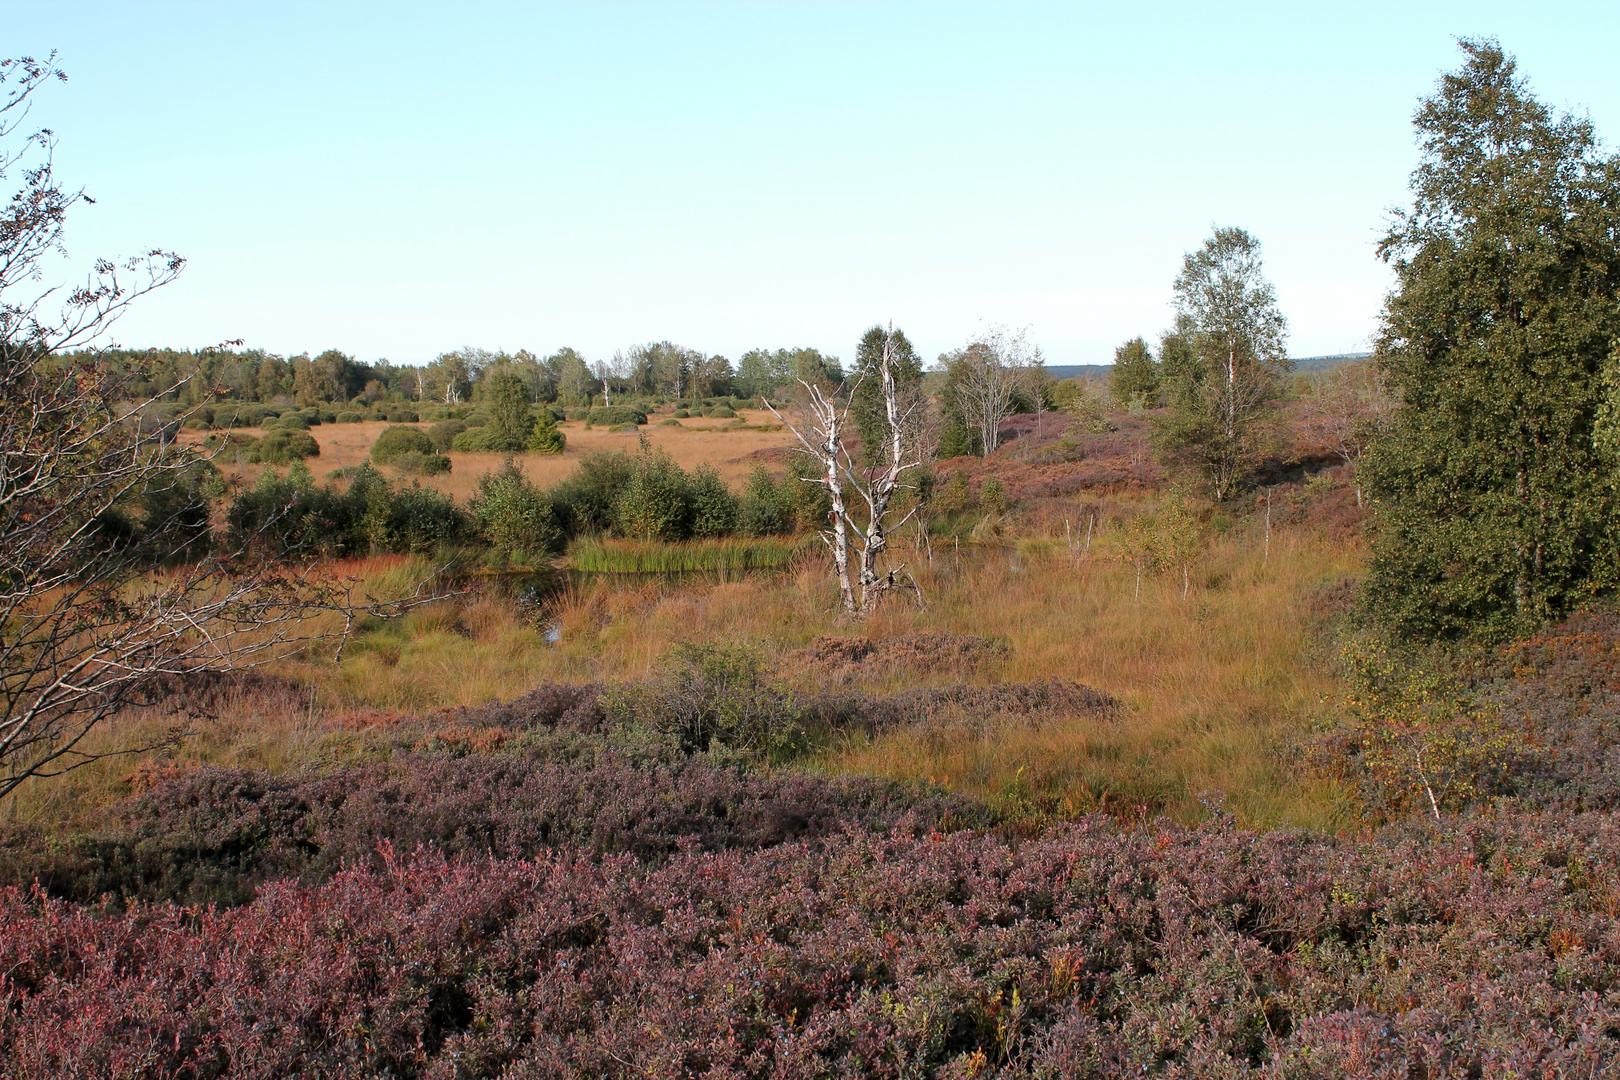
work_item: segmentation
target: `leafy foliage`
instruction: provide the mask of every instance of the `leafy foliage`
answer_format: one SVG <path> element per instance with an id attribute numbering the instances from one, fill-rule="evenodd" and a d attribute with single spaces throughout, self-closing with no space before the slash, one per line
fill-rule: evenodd
<path id="1" fill-rule="evenodd" d="M 1379 249 L 1399 279 L 1386 307 L 1377 356 L 1384 375 L 1401 400 L 1387 434 L 1371 447 L 1363 466 L 1378 518 L 1367 597 L 1372 609 L 1404 633 L 1420 637 L 1501 637 L 1530 629 L 1615 582 L 1615 463 L 1612 447 L 1596 437 L 1604 393 L 1600 375 L 1620 332 L 1620 158 L 1602 155 L 1590 121 L 1577 117 L 1556 118 L 1531 95 L 1509 57 L 1493 42 L 1465 41 L 1466 64 L 1446 77 L 1415 118 L 1424 156 L 1412 179 L 1414 205 L 1395 220 Z"/>
<path id="2" fill-rule="evenodd" d="M 531 483 L 509 457 L 497 471 L 486 473 L 479 478 L 477 492 L 469 507 L 483 535 L 495 549 L 510 553 L 518 552 L 540 555 L 562 550 L 564 540 L 547 494 Z"/>
<path id="3" fill-rule="evenodd" d="M 429 434 L 413 427 L 401 426 L 391 426 L 380 433 L 370 449 L 371 462 L 379 466 L 389 465 L 398 455 L 411 451 L 426 454 L 436 453 L 436 446 Z"/>
<path id="4" fill-rule="evenodd" d="M 1139 336 L 1116 348 L 1109 381 L 1110 394 L 1118 406 L 1150 407 L 1157 404 L 1160 395 L 1161 371 L 1145 340 Z"/>

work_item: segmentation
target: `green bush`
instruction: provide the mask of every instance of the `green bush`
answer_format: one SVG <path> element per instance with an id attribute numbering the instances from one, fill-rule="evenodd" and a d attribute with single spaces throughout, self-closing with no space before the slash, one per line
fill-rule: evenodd
<path id="1" fill-rule="evenodd" d="M 395 456 L 390 463 L 390 467 L 407 474 L 436 475 L 450 472 L 452 467 L 450 459 L 440 454 L 434 453 L 425 454 L 415 450 L 410 450 Z"/>
<path id="2" fill-rule="evenodd" d="M 692 415 L 689 410 L 682 408 L 683 409 L 678 409 L 673 413 L 673 417 L 679 419 L 684 419 L 688 418 Z"/>
<path id="3" fill-rule="evenodd" d="M 747 537 L 759 537 L 782 534 L 788 531 L 791 518 L 791 503 L 787 497 L 788 492 L 780 488 L 770 473 L 762 466 L 756 466 L 750 475 L 739 501 L 736 527 L 738 532 Z"/>
<path id="4" fill-rule="evenodd" d="M 616 688 L 603 697 L 609 718 L 616 723 L 655 729 L 676 737 L 687 752 L 704 752 L 717 747 L 748 752 L 779 760 L 802 750 L 807 743 L 804 711 L 789 692 L 767 681 L 768 665 L 761 651 L 748 645 L 730 643 L 676 644 L 666 658 L 659 677 L 645 682 Z"/>
<path id="5" fill-rule="evenodd" d="M 456 436 L 467 430 L 467 426 L 463 421 L 454 419 L 445 419 L 433 424 L 428 430 L 427 434 L 437 450 L 441 452 L 452 449 L 454 440 Z"/>
<path id="6" fill-rule="evenodd" d="M 550 409 L 543 409 L 538 417 L 534 420 L 527 442 L 527 450 L 532 453 L 554 455 L 563 453 L 566 446 L 566 438 L 557 426 L 556 418 Z"/>
<path id="7" fill-rule="evenodd" d="M 492 546 L 506 553 L 520 552 L 537 555 L 559 552 L 563 546 L 563 537 L 547 495 L 529 481 L 509 458 L 498 471 L 484 473 L 478 480 L 478 491 L 471 502 L 470 509 L 482 533 Z"/>
<path id="8" fill-rule="evenodd" d="M 336 414 L 335 418 L 335 422 L 340 423 L 354 423 L 361 422 L 363 418 L 362 413 L 351 411 L 344 411 Z"/>
<path id="9" fill-rule="evenodd" d="M 646 413 L 638 409 L 623 405 L 607 407 L 599 407 L 591 409 L 586 421 L 593 426 L 610 426 L 620 424 L 644 425 L 647 421 Z"/>
<path id="10" fill-rule="evenodd" d="M 658 426 L 665 427 L 683 427 L 678 418 L 671 417 L 660 420 Z"/>
<path id="11" fill-rule="evenodd" d="M 481 453 L 494 452 L 502 448 L 495 446 L 496 431 L 487 425 L 470 427 L 453 438 L 452 446 L 455 451 L 466 453 Z"/>
<path id="12" fill-rule="evenodd" d="M 729 405 L 721 404 L 707 410 L 705 414 L 706 418 L 730 419 L 735 418 L 737 414 Z"/>
<path id="13" fill-rule="evenodd" d="M 371 460 L 378 465 L 388 465 L 398 455 L 411 451 L 426 455 L 436 453 L 436 447 L 427 433 L 412 427 L 393 426 L 384 430 L 373 444 L 370 453 Z"/>
<path id="14" fill-rule="evenodd" d="M 570 421 L 577 421 L 588 420 L 591 410 L 587 408 L 573 408 L 566 410 L 566 419 Z"/>
<path id="15" fill-rule="evenodd" d="M 290 430 L 302 430 L 306 431 L 312 426 L 306 415 L 294 412 L 283 415 L 273 425 L 267 421 L 263 425 L 267 431 L 272 428 Z"/>
<path id="16" fill-rule="evenodd" d="M 690 535 L 700 538 L 710 538 L 728 535 L 736 531 L 739 513 L 738 500 L 712 466 L 705 464 L 695 470 L 689 482 L 691 509 Z"/>
<path id="17" fill-rule="evenodd" d="M 285 429 L 277 429 L 267 433 L 254 444 L 250 452 L 250 460 L 263 464 L 284 464 L 319 455 L 320 449 L 317 440 L 305 431 Z"/>
<path id="18" fill-rule="evenodd" d="M 462 421 L 466 429 L 481 428 L 487 426 L 489 422 L 487 417 L 481 414 L 476 412 L 467 415 Z"/>
<path id="19" fill-rule="evenodd" d="M 415 423 L 419 421 L 418 413 L 409 409 L 390 410 L 386 418 L 391 423 L 398 424 Z"/>
<path id="20" fill-rule="evenodd" d="M 606 531 L 613 527 L 615 500 L 628 484 L 635 467 L 630 455 L 602 450 L 585 457 L 575 472 L 551 489 L 551 502 L 558 522 L 568 535 Z"/>
<path id="21" fill-rule="evenodd" d="M 634 462 L 630 480 L 618 494 L 614 506 L 614 525 L 620 535 L 644 539 L 679 540 L 689 535 L 692 517 L 692 498 L 689 478 L 665 451 L 653 448 L 644 440 Z"/>

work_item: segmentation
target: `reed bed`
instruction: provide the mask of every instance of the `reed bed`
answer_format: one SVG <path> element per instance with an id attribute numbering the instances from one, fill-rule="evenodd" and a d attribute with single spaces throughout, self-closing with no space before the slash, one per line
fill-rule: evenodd
<path id="1" fill-rule="evenodd" d="M 780 569 L 788 566 L 805 553 L 812 539 L 775 537 L 756 538 L 725 537 L 681 542 L 581 538 L 571 545 L 568 554 L 569 568 L 583 572 L 618 574 L 663 574 Z"/>

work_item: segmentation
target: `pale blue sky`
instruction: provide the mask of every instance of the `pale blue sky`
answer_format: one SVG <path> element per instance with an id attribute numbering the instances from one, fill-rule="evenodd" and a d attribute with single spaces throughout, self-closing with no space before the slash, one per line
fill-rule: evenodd
<path id="1" fill-rule="evenodd" d="M 1417 99 L 1458 62 L 1455 35 L 1498 35 L 1546 101 L 1590 112 L 1601 133 L 1620 134 L 1620 5 L 1608 3 L 1117 4 L 409 3 L 71 3 L 13 5 L 6 17 L 7 54 L 59 52 L 72 81 L 42 100 L 35 116 L 59 133 L 58 171 L 99 199 L 71 220 L 70 245 L 79 258 L 163 245 L 191 259 L 182 280 L 147 300 L 117 328 L 123 344 L 201 345 L 232 337 L 282 353 L 330 348 L 412 363 L 465 344 L 545 353 L 567 343 L 592 356 L 662 337 L 734 358 L 749 347 L 811 345 L 849 359 L 864 327 L 892 317 L 929 357 L 964 342 L 983 321 L 1027 325 L 1052 364 L 1108 362 L 1118 341 L 1164 328 L 1179 260 L 1218 224 L 1244 226 L 1261 238 L 1298 356 L 1365 348 L 1389 277 L 1372 252 L 1388 207 L 1401 202 L 1416 153 L 1409 121 Z"/>

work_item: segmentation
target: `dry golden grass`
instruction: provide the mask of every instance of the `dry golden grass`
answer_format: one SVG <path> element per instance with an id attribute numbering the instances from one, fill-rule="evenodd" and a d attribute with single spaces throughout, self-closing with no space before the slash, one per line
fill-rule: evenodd
<path id="1" fill-rule="evenodd" d="M 666 450 L 677 463 L 689 470 L 701 464 L 710 464 L 734 484 L 746 476 L 760 459 L 753 454 L 785 448 L 793 436 L 788 431 L 758 431 L 758 426 L 775 424 L 774 418 L 765 411 L 743 410 L 738 413 L 749 427 L 727 427 L 725 421 L 701 419 L 682 420 L 680 428 L 653 423 L 636 431 L 612 432 L 602 427 L 587 429 L 581 421 L 558 424 L 567 437 L 567 449 L 563 455 L 518 455 L 528 479 L 545 487 L 556 483 L 573 471 L 581 458 L 601 449 L 635 451 L 640 432 L 656 447 Z M 306 462 L 318 478 L 334 470 L 364 464 L 378 435 L 390 425 L 386 421 L 320 425 L 309 430 L 321 447 L 320 456 Z M 465 502 L 476 490 L 478 476 L 499 467 L 505 455 L 451 452 L 447 455 L 452 461 L 451 473 L 422 478 L 421 482 Z M 221 466 L 227 477 L 251 482 L 264 467 L 230 464 Z M 206 433 L 186 432 L 181 439 L 200 443 Z M 264 435 L 259 429 L 244 428 L 237 431 L 254 438 Z M 420 423 L 408 426 L 426 429 L 432 424 Z"/>
<path id="2" fill-rule="evenodd" d="M 899 595 L 862 624 L 841 616 L 824 564 L 812 556 L 790 573 L 723 583 L 655 581 L 582 585 L 554 599 L 544 615 L 560 629 L 560 641 L 547 643 L 533 614 L 494 592 L 438 603 L 367 631 L 336 667 L 324 650 L 282 667 L 310 696 L 261 710 L 248 700 L 204 723 L 170 759 L 282 768 L 321 763 L 335 752 L 329 736 L 356 709 L 412 712 L 516 697 L 542 680 L 614 680 L 647 676 L 676 642 L 747 638 L 781 656 L 827 633 L 879 638 L 933 629 L 1002 639 L 1009 652 L 967 677 L 973 681 L 1069 679 L 1112 693 L 1125 705 L 1116 718 L 1058 717 L 1040 722 L 989 720 L 849 742 L 826 749 L 809 767 L 938 782 L 967 793 L 1028 799 L 1059 813 L 1162 811 L 1188 820 L 1202 815 L 1200 795 L 1219 791 L 1242 823 L 1340 828 L 1351 819 L 1345 792 L 1293 770 L 1279 751 L 1339 694 L 1310 610 L 1312 591 L 1358 572 L 1363 556 L 1359 543 L 1327 538 L 1304 526 L 1274 530 L 1267 560 L 1256 535 L 1241 528 L 1212 543 L 1193 567 L 1191 595 L 1181 597 L 1181 574 L 1148 575 L 1138 597 L 1133 567 L 1105 557 L 1111 538 L 1099 537 L 1093 561 L 1074 561 L 1061 544 L 1029 537 L 1017 547 L 947 553 L 917 564 L 926 608 Z M 122 793 L 135 762 L 120 759 L 10 800 L 7 814 L 46 817 L 75 802 L 90 806 Z M 350 563 L 377 596 L 405 591 L 428 567 L 400 557 Z M 888 672 L 863 677 L 862 687 L 878 692 L 961 680 L 959 672 Z M 131 717 L 97 734 L 98 746 L 126 745 L 150 734 L 155 720 Z M 804 672 L 785 671 L 807 691 L 817 688 Z"/>

